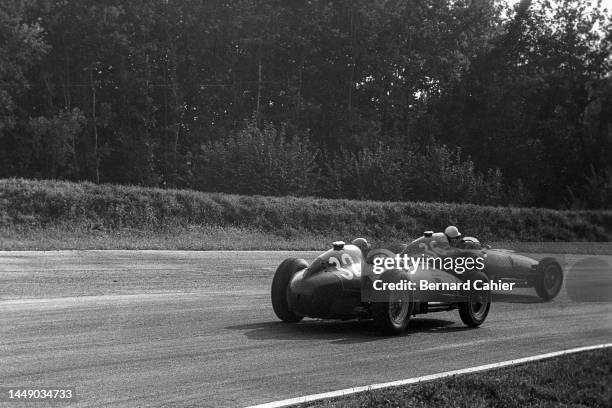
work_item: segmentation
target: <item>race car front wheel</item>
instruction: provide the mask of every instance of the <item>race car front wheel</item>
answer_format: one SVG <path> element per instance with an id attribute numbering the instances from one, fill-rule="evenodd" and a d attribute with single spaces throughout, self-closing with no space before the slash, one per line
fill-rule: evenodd
<path id="1" fill-rule="evenodd" d="M 288 307 L 287 294 L 288 287 L 292 277 L 298 272 L 308 267 L 308 263 L 304 259 L 288 258 L 280 264 L 275 273 L 272 284 L 271 293 L 271 298 L 273 309 L 278 318 L 285 322 L 295 323 L 300 321 L 303 317 L 292 312 Z"/>
<path id="2" fill-rule="evenodd" d="M 482 281 L 482 283 L 488 283 L 489 281 L 488 277 L 483 272 L 474 272 L 470 278 L 471 287 L 467 294 L 467 301 L 458 303 L 459 314 L 463 323 L 470 327 L 476 327 L 481 325 L 485 320 L 490 310 L 491 296 L 490 290 L 486 290 L 475 288 L 474 281 Z M 477 285 L 477 287 L 482 288 L 482 285 Z"/>
<path id="3" fill-rule="evenodd" d="M 563 281 L 563 272 L 559 263 L 553 258 L 543 258 L 538 265 L 538 267 L 535 288 L 537 295 L 545 301 L 550 301 L 558 295 L 562 287 Z"/>

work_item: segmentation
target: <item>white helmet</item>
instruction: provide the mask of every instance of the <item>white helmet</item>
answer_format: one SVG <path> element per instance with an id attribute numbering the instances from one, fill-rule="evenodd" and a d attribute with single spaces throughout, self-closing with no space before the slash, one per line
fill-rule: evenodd
<path id="1" fill-rule="evenodd" d="M 457 227 L 453 226 L 448 226 L 445 230 L 444 232 L 447 237 L 451 239 L 460 237 L 461 235 Z"/>

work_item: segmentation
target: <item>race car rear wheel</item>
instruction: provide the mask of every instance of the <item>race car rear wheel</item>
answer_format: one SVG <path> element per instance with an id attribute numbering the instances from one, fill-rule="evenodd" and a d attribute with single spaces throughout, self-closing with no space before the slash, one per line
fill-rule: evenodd
<path id="1" fill-rule="evenodd" d="M 288 287 L 292 277 L 299 271 L 308 267 L 308 263 L 304 259 L 288 258 L 280 264 L 275 273 L 272 283 L 271 294 L 271 298 L 273 309 L 278 318 L 285 322 L 295 323 L 300 321 L 303 317 L 292 312 L 288 307 L 287 294 Z"/>
<path id="2" fill-rule="evenodd" d="M 559 263 L 553 258 L 543 258 L 538 265 L 538 275 L 535 284 L 535 288 L 537 295 L 545 301 L 549 301 L 555 298 L 559 293 L 563 284 L 563 272 Z"/>
<path id="3" fill-rule="evenodd" d="M 372 316 L 376 325 L 383 334 L 396 335 L 405 331 L 408 326 L 413 310 L 414 303 L 412 302 L 409 294 L 404 291 L 388 291 L 388 301 L 384 302 L 373 302 L 371 305 Z M 409 279 L 406 273 L 397 271 L 387 271 L 392 274 L 385 273 L 382 277 L 383 282 L 396 282 L 402 279 Z"/>
<path id="4" fill-rule="evenodd" d="M 474 282 L 479 280 L 487 284 L 489 281 L 488 277 L 482 272 L 474 272 L 469 278 L 471 285 L 470 291 L 467 294 L 468 297 L 467 302 L 460 302 L 458 305 L 459 314 L 463 323 L 470 327 L 476 327 L 481 325 L 485 320 L 490 310 L 491 298 L 490 290 L 476 290 L 474 287 Z"/>

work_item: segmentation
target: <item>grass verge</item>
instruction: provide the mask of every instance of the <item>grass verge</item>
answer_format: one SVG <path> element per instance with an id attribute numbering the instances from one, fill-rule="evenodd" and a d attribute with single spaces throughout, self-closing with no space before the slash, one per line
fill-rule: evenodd
<path id="1" fill-rule="evenodd" d="M 409 241 L 427 230 L 441 231 L 449 224 L 458 225 L 463 232 L 487 242 L 545 242 L 595 241 L 608 242 L 612 239 L 612 211 L 557 211 L 548 209 L 492 207 L 467 204 L 361 201 L 287 197 L 244 196 L 226 194 L 112 185 L 101 185 L 43 180 L 0 179 L 0 249 L 12 250 L 43 249 L 322 249 L 334 240 L 362 236 L 379 245 Z M 540 252 L 564 252 L 554 248 Z"/>
<path id="2" fill-rule="evenodd" d="M 414 385 L 371 391 L 340 398 L 319 401 L 297 405 L 301 408 L 372 407 L 392 407 L 396 408 L 411 407 L 482 407 L 501 406 L 509 408 L 517 407 L 553 407 L 564 406 L 587 407 L 612 407 L 612 348 L 598 350 L 568 355 L 532 363 L 474 374 L 465 375 Z"/>

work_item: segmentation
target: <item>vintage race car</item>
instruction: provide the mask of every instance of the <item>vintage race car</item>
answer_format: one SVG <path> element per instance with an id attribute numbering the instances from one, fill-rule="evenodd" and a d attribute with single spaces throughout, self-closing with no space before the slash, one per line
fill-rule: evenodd
<path id="1" fill-rule="evenodd" d="M 411 315 L 458 309 L 461 320 L 468 326 L 477 327 L 484 322 L 489 312 L 491 299 L 490 290 L 472 288 L 454 289 L 468 281 L 485 283 L 490 281 L 482 271 L 460 274 L 446 270 L 418 267 L 410 271 L 395 267 L 376 272 L 375 267 L 382 258 L 391 258 L 399 253 L 386 250 L 370 251 L 366 241 L 359 237 L 350 244 L 339 241 L 334 243 L 332 248 L 320 255 L 310 264 L 303 259 L 289 258 L 282 262 L 275 272 L 271 289 L 271 301 L 275 313 L 283 322 L 298 322 L 304 317 L 347 320 L 356 318 L 373 319 L 380 330 L 387 334 L 399 334 L 407 328 Z M 416 290 L 377 290 L 383 287 L 397 289 L 409 282 L 416 282 L 434 285 L 445 284 L 452 288 L 427 292 Z M 422 237 L 412 244 L 418 246 L 432 240 L 432 237 Z"/>
<path id="2" fill-rule="evenodd" d="M 512 250 L 500 249 L 492 249 L 487 245 L 483 245 L 474 237 L 464 237 L 456 247 L 451 247 L 443 234 L 426 231 L 424 237 L 432 238 L 425 244 L 417 239 L 406 247 L 402 252 L 411 255 L 425 253 L 445 257 L 471 259 L 482 258 L 484 263 L 483 271 L 491 281 L 499 281 L 513 283 L 515 288 L 524 287 L 534 287 L 538 296 L 545 301 L 549 301 L 555 298 L 562 288 L 564 277 L 562 268 L 558 261 L 550 257 L 546 257 L 539 261 L 516 253 Z"/>

